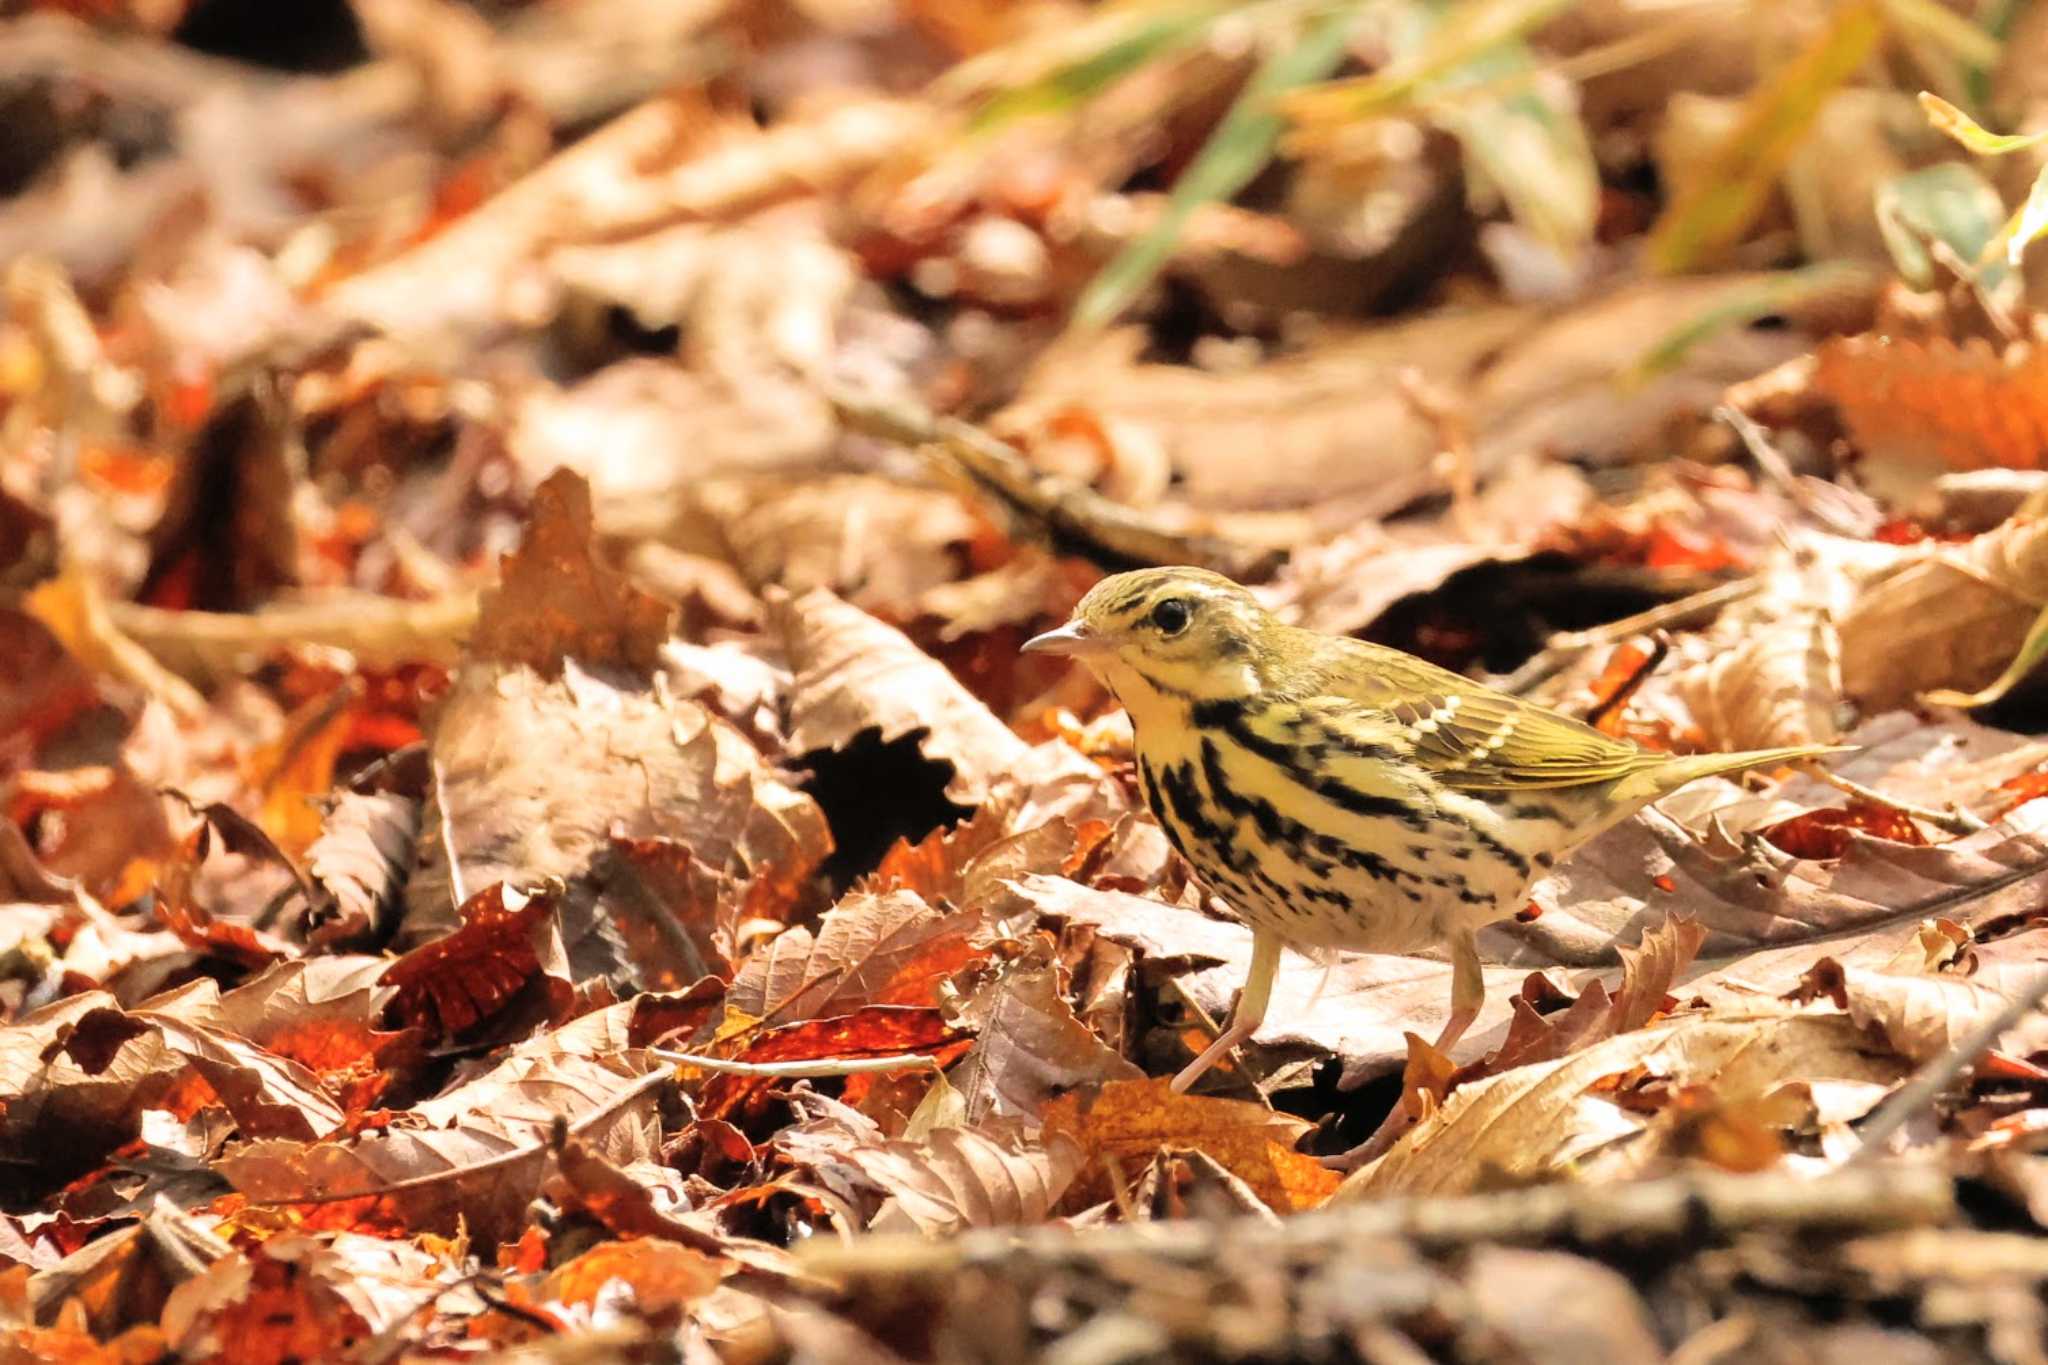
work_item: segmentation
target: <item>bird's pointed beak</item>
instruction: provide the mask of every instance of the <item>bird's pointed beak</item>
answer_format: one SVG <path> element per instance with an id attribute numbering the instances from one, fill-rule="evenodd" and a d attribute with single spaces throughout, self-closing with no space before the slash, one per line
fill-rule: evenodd
<path id="1" fill-rule="evenodd" d="M 1022 653 L 1043 653 L 1075 657 L 1081 657 L 1103 653 L 1113 646 L 1110 642 L 1091 633 L 1083 621 L 1071 621 L 1062 627 L 1040 634 L 1025 642 L 1021 647 Z"/>

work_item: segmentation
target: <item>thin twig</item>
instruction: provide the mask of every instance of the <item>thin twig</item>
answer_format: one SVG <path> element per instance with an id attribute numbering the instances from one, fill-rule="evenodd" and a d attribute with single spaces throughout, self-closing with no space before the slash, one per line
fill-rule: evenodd
<path id="1" fill-rule="evenodd" d="M 1833 491 L 1838 498 L 1845 495 L 1835 486 L 1803 482 L 1773 444 L 1760 424 L 1736 407 L 1725 404 L 1714 409 L 1714 417 L 1730 427 L 1741 440 L 1765 477 L 1777 485 L 1807 514 L 1830 531 L 1860 539 L 1866 537 L 1873 528 L 1844 508 L 1828 501 L 1818 490 Z"/>
<path id="2" fill-rule="evenodd" d="M 1192 563 L 1211 568 L 1244 582 L 1267 578 L 1285 556 L 1275 548 L 1241 543 L 1200 529 L 1178 529 L 1144 510 L 1119 504 L 1078 481 L 1055 478 L 1034 468 L 1017 448 L 970 423 L 935 414 L 912 401 L 866 392 L 835 390 L 826 394 L 841 422 L 851 430 L 920 451 L 954 484 L 963 486 L 1001 510 L 1010 521 L 1040 530 L 1056 547 L 1063 545 L 1102 561 L 1126 566 Z"/>
<path id="3" fill-rule="evenodd" d="M 1882 1148 L 1911 1118 L 1930 1103 L 2003 1035 L 2048 998 L 2048 971 L 2044 971 L 2003 1009 L 1946 1052 L 1928 1061 L 1914 1076 L 1879 1107 L 1872 1119 L 1859 1130 L 1860 1148 L 1850 1159 L 1851 1164 L 1882 1156 Z"/>
<path id="4" fill-rule="evenodd" d="M 911 1068 L 940 1072 L 942 1065 L 937 1058 L 923 1054 L 903 1054 L 871 1058 L 834 1058 L 752 1063 L 697 1054 L 649 1048 L 649 1055 L 667 1063 L 719 1073 L 761 1077 L 800 1078 L 840 1077 Z"/>
<path id="5" fill-rule="evenodd" d="M 439 816 L 439 832 L 445 857 L 448 862 L 450 890 L 455 909 L 459 911 L 469 901 L 452 835 L 452 812 L 442 766 L 438 758 L 430 757 L 429 762 Z"/>
<path id="6" fill-rule="evenodd" d="M 1477 505 L 1477 471 L 1470 420 L 1459 408 L 1457 400 L 1442 387 L 1431 383 L 1418 367 L 1404 367 L 1396 374 L 1397 390 L 1412 412 L 1432 428 L 1440 448 L 1436 460 L 1450 491 L 1452 520 L 1467 540 L 1479 540 L 1481 535 Z"/>
<path id="7" fill-rule="evenodd" d="M 1763 586 L 1758 578 L 1744 578 L 1721 584 L 1601 626 L 1578 632 L 1561 632 L 1550 637 L 1542 650 L 1496 686 L 1504 691 L 1520 696 L 1553 676 L 1587 650 L 1619 642 L 1637 634 L 1646 634 L 1661 628 L 1682 626 L 1708 619 L 1727 606 L 1757 594 Z"/>
<path id="8" fill-rule="evenodd" d="M 1828 770 L 1817 763 L 1808 764 L 1808 771 L 1824 782 L 1862 801 L 1901 813 L 1949 833 L 1961 836 L 1977 833 L 1989 827 L 1987 822 L 1957 807 L 1951 807 L 1945 811 L 1917 805 L 1897 799 Z"/>
<path id="9" fill-rule="evenodd" d="M 1660 630 L 1652 635 L 1652 648 L 1619 686 L 1587 712 L 1584 718 L 1585 723 L 1597 728 L 1608 715 L 1626 704 L 1669 655 L 1671 644 L 1668 634 Z"/>

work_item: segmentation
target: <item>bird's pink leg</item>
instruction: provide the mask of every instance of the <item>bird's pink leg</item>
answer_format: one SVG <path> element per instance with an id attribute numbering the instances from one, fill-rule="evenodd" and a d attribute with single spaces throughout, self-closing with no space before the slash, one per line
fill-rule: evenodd
<path id="1" fill-rule="evenodd" d="M 1459 1041 L 1477 1017 L 1484 998 L 1484 979 L 1474 931 L 1467 930 L 1454 936 L 1450 943 L 1453 971 L 1450 1014 L 1432 1047 L 1445 1054 Z M 1403 1095 L 1373 1134 L 1355 1148 L 1322 1159 L 1323 1165 L 1347 1172 L 1378 1158 L 1393 1146 L 1414 1122 Z"/>
<path id="2" fill-rule="evenodd" d="M 1203 1074 L 1240 1044 L 1248 1040 L 1262 1023 L 1277 975 L 1281 946 L 1279 938 L 1263 930 L 1254 930 L 1252 955 L 1247 979 L 1228 1026 L 1213 1043 L 1174 1077 L 1169 1088 L 1176 1094 L 1185 1093 Z"/>

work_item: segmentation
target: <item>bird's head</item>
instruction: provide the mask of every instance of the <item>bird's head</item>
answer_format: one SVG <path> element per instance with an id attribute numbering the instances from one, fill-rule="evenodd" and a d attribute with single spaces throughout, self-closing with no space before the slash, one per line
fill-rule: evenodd
<path id="1" fill-rule="evenodd" d="M 1284 630 L 1243 587 L 1213 572 L 1185 566 L 1126 572 L 1103 579 L 1081 600 L 1067 624 L 1027 641 L 1024 651 L 1068 655 L 1088 665 L 1135 716 L 1155 705 L 1248 696 L 1259 690 L 1262 658 L 1272 650 L 1274 633 Z"/>

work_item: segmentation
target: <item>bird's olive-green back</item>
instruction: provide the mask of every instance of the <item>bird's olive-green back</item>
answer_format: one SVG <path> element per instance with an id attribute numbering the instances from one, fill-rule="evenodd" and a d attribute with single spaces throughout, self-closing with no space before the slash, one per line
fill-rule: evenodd
<path id="1" fill-rule="evenodd" d="M 1313 673 L 1323 692 L 1385 713 L 1403 725 L 1413 744 L 1413 757 L 1442 785 L 1465 789 L 1545 789 L 1610 782 L 1667 763 L 1670 758 L 1607 735 L 1582 722 L 1481 685 L 1403 653 L 1359 641 L 1290 630 L 1291 644 L 1314 659 Z"/>

